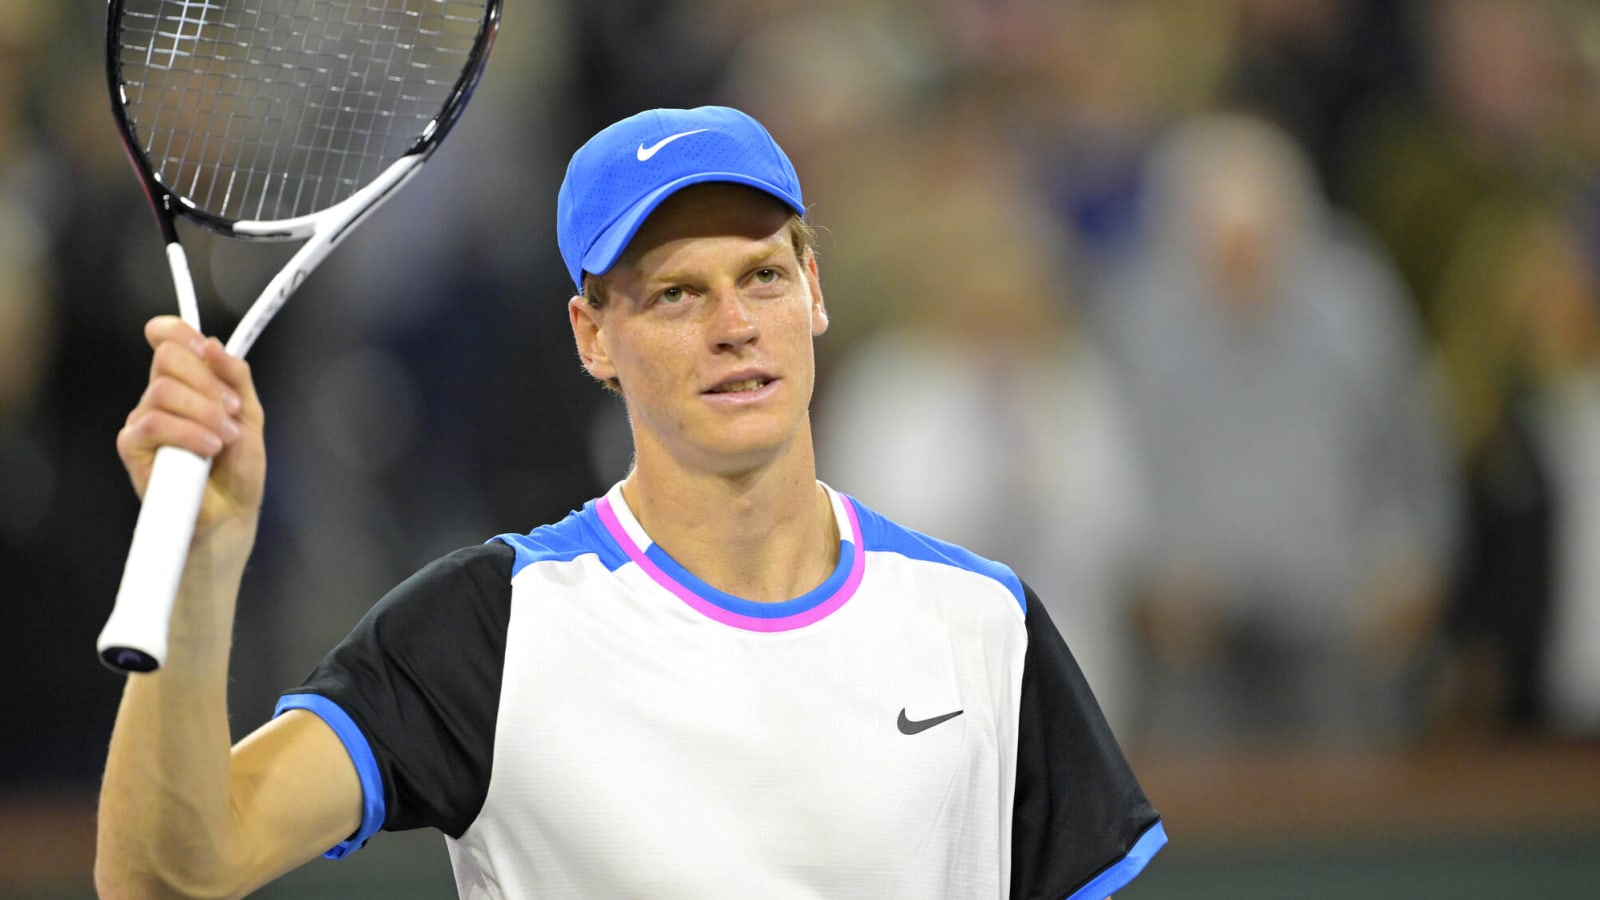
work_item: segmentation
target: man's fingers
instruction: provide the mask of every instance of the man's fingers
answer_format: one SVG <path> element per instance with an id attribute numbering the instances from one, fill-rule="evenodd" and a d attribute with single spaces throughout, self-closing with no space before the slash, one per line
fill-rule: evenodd
<path id="1" fill-rule="evenodd" d="M 158 409 L 146 409 L 127 423 L 117 434 L 117 448 L 131 470 L 148 468 L 147 462 L 140 466 L 135 465 L 136 461 L 153 458 L 156 448 L 163 446 L 179 447 L 201 456 L 213 457 L 223 449 L 225 442 L 221 434 L 191 419 Z"/>
<path id="2" fill-rule="evenodd" d="M 203 456 L 213 456 L 240 439 L 246 406 L 259 423 L 259 410 L 247 369 L 241 361 L 231 359 L 216 339 L 203 337 L 177 317 L 167 316 L 152 320 L 144 330 L 153 347 L 150 379 L 143 394 L 118 435 L 117 446 L 128 466 L 143 468 L 160 445 L 178 446 Z"/>
<path id="3" fill-rule="evenodd" d="M 239 379 L 237 368 L 226 365 L 230 358 L 214 340 L 195 337 L 187 342 L 181 338 L 162 341 L 155 345 L 150 372 L 150 384 L 155 384 L 165 379 L 175 380 L 206 396 L 210 397 L 234 415 L 243 407 L 243 401 L 229 379 Z"/>
<path id="4" fill-rule="evenodd" d="M 249 364 L 246 360 L 228 354 L 221 342 L 211 337 L 204 344 L 201 354 L 202 359 L 224 386 L 221 398 L 231 415 L 242 416 L 252 421 L 258 421 L 261 417 L 261 409 Z"/>
<path id="5" fill-rule="evenodd" d="M 166 376 L 159 376 L 147 387 L 146 396 L 142 403 L 147 408 L 189 420 L 215 433 L 224 444 L 231 443 L 240 436 L 240 427 L 234 413 L 239 401 L 229 390 L 224 393 L 234 398 L 232 406 L 214 394 L 197 389 L 185 382 Z"/>
<path id="6" fill-rule="evenodd" d="M 164 342 L 173 341 L 190 346 L 204 338 L 201 334 L 179 317 L 175 315 L 162 315 L 153 318 L 146 322 L 144 329 L 144 335 L 150 347 L 154 349 Z"/>
<path id="7" fill-rule="evenodd" d="M 260 406 L 249 364 L 244 360 L 228 354 L 222 342 L 214 337 L 205 337 L 177 316 L 167 315 L 153 318 L 145 325 L 145 337 L 155 353 L 152 365 L 152 379 L 165 371 L 192 384 L 199 390 L 218 398 L 231 413 L 255 422 L 261 418 Z"/>

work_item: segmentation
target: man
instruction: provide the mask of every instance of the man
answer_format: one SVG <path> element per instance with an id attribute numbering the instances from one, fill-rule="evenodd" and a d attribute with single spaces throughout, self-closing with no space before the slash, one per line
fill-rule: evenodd
<path id="1" fill-rule="evenodd" d="M 562 522 L 459 551 L 429 566 L 385 597 L 259 730 L 229 750 L 224 688 L 234 599 L 255 528 L 263 486 L 262 415 L 246 366 L 169 317 L 146 328 L 156 356 L 150 386 L 119 438 L 119 452 L 141 491 L 156 446 L 173 444 L 216 456 L 162 671 L 131 678 L 115 728 L 102 796 L 97 880 L 104 896 L 242 895 L 320 853 L 341 857 L 378 831 L 431 826 L 445 833 L 462 897 L 1104 897 L 1133 878 L 1166 840 L 1160 820 L 1140 790 L 1042 605 L 1008 568 L 901 528 L 817 481 L 809 424 L 814 339 L 828 324 L 798 180 L 789 161 L 758 122 L 731 109 L 642 112 L 602 131 L 574 155 L 558 200 L 560 246 L 578 292 L 567 310 L 583 365 L 624 397 L 634 433 L 635 467 L 621 483 Z"/>

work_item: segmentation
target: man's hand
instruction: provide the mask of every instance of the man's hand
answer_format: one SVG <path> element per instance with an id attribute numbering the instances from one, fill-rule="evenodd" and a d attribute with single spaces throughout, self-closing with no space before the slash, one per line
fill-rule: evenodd
<path id="1" fill-rule="evenodd" d="M 239 521 L 252 530 L 261 504 L 265 480 L 264 417 L 247 362 L 228 355 L 217 338 L 205 338 L 175 315 L 154 318 L 145 326 L 145 336 L 154 351 L 148 386 L 117 436 L 117 449 L 137 493 L 143 497 L 157 448 L 171 445 L 214 460 L 197 522 L 194 541 L 198 543 L 221 524 Z"/>

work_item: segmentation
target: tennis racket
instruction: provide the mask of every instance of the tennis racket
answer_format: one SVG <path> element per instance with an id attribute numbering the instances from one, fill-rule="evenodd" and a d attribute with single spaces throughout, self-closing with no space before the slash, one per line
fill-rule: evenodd
<path id="1" fill-rule="evenodd" d="M 415 175 L 461 115 L 486 65 L 499 23 L 501 0 L 109 0 L 106 61 L 114 114 L 124 145 L 160 225 L 181 317 L 199 331 L 199 307 L 177 225 L 181 217 L 229 238 L 304 241 L 243 315 L 224 347 L 241 358 L 303 280 L 359 222 Z M 102 662 L 118 672 L 153 672 L 165 661 L 170 618 L 212 461 L 178 448 L 165 446 L 157 452 L 112 612 L 96 642 Z"/>

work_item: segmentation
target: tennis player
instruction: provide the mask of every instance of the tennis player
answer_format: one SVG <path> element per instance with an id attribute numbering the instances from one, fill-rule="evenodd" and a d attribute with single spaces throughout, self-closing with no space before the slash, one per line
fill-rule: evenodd
<path id="1" fill-rule="evenodd" d="M 234 602 L 255 534 L 264 484 L 263 417 L 247 366 L 170 316 L 148 324 L 154 359 L 149 386 L 118 438 L 119 453 L 141 492 L 156 448 L 167 443 L 216 457 L 162 670 L 129 678 L 104 774 L 96 878 L 103 897 L 241 896 L 317 855 L 346 856 L 379 831 L 431 827 L 445 834 L 461 897 L 902 898 L 1104 898 L 1133 879 L 1166 841 L 1161 821 L 1127 765 L 1073 659 L 1031 589 L 1006 566 L 904 528 L 817 480 L 808 412 L 814 381 L 813 342 L 828 322 L 800 186 L 790 161 L 757 121 L 734 109 L 644 111 L 604 129 L 574 154 L 558 197 L 559 244 L 576 290 L 567 310 L 582 365 L 626 401 L 636 462 L 622 482 L 559 522 L 462 549 L 431 564 L 386 595 L 256 732 L 231 748 L 225 696 Z"/>

